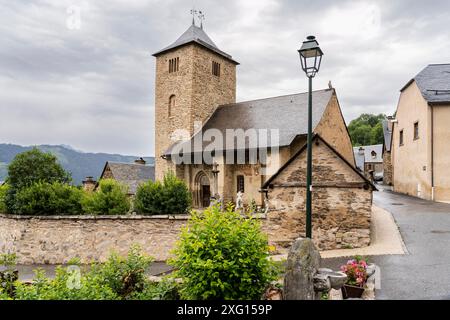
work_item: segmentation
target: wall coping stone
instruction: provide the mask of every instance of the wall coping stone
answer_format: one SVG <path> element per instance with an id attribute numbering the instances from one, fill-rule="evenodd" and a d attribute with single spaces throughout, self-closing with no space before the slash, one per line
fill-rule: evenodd
<path id="1" fill-rule="evenodd" d="M 133 214 L 121 215 L 25 215 L 3 214 L 0 213 L 0 218 L 3 218 L 15 220 L 81 220 L 152 220 L 156 219 L 169 220 L 190 220 L 190 214 L 163 215 L 137 215 Z M 253 214 L 252 218 L 259 219 L 265 219 L 267 218 L 266 214 L 262 213 Z"/>
<path id="2" fill-rule="evenodd" d="M 187 214 L 169 215 L 47 215 L 22 215 L 4 214 L 0 214 L 0 218 L 10 219 L 15 220 L 153 220 L 157 219 L 168 220 L 188 220 L 191 216 Z"/>

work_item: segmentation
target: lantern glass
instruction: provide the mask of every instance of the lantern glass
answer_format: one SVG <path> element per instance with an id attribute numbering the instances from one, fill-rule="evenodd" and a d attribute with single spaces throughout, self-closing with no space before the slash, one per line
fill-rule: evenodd
<path id="1" fill-rule="evenodd" d="M 298 50 L 300 57 L 302 68 L 308 77 L 314 77 L 317 72 L 319 71 L 322 57 L 323 53 L 318 44 L 318 43 L 313 36 L 309 36 L 302 46 L 300 50 Z"/>

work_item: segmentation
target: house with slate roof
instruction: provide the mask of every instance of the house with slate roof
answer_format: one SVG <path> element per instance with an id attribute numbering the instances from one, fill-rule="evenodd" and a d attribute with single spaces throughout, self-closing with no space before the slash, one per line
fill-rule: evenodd
<path id="1" fill-rule="evenodd" d="M 240 102 L 236 102 L 236 68 L 239 64 L 231 55 L 218 48 L 201 27 L 193 23 L 175 42 L 154 54 L 156 61 L 155 108 L 155 178 L 160 181 L 168 170 L 172 171 L 187 184 L 192 193 L 193 207 L 201 209 L 209 206 L 212 198 L 227 202 L 236 202 L 238 192 L 242 192 L 244 207 L 253 204 L 261 208 L 270 209 L 266 231 L 269 235 L 269 240 L 279 246 L 287 246 L 304 232 L 304 201 L 305 177 L 304 154 L 306 147 L 308 93 L 299 93 Z M 313 163 L 316 167 L 313 176 L 313 194 L 315 242 L 322 248 L 353 247 L 366 246 L 370 240 L 370 219 L 373 185 L 356 168 L 352 145 L 342 113 L 336 90 L 331 87 L 313 91 L 312 124 L 314 134 Z"/>
<path id="2" fill-rule="evenodd" d="M 393 185 L 394 191 L 411 195 L 430 200 L 450 202 L 450 77 L 450 64 L 430 64 L 421 71 L 400 90 L 400 98 L 397 106 L 396 117 L 393 123 L 391 145 L 391 154 L 393 169 Z"/>
<path id="3" fill-rule="evenodd" d="M 368 177 L 371 175 L 371 171 L 375 175 L 383 175 L 383 147 L 382 143 L 377 145 L 373 145 L 354 147 L 353 149 L 357 168 L 362 172 Z"/>
<path id="4" fill-rule="evenodd" d="M 114 162 L 110 161 L 106 162 L 105 166 L 99 179 L 113 179 L 126 186 L 128 191 L 128 196 L 135 196 L 138 186 L 142 183 L 148 182 L 150 180 L 154 181 L 155 177 L 155 168 L 152 166 L 146 164 L 145 160 L 141 158 L 132 163 L 126 163 Z M 84 183 L 89 182 L 88 178 Z"/>

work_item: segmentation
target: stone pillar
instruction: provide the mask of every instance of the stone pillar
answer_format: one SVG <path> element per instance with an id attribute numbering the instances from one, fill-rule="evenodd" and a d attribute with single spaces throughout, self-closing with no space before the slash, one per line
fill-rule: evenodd
<path id="1" fill-rule="evenodd" d="M 284 294 L 285 300 L 316 300 L 316 294 L 314 288 L 314 277 L 320 267 L 321 258 L 319 252 L 316 248 L 311 239 L 307 238 L 298 238 L 293 244 L 289 252 L 286 264 L 286 272 L 284 282 Z"/>

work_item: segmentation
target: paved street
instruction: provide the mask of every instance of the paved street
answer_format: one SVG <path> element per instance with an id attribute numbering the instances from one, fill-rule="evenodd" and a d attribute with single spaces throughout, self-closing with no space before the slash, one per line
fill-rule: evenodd
<path id="1" fill-rule="evenodd" d="M 369 257 L 372 261 L 381 267 L 381 289 L 376 291 L 376 299 L 450 299 L 450 204 L 436 203 L 398 194 L 388 191 L 374 192 L 374 204 L 392 213 L 398 225 L 408 251 L 408 255 L 390 255 Z M 347 259 L 337 258 L 324 260 L 325 265 L 336 268 Z"/>

